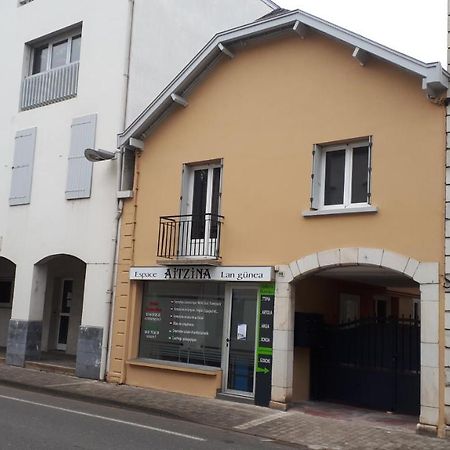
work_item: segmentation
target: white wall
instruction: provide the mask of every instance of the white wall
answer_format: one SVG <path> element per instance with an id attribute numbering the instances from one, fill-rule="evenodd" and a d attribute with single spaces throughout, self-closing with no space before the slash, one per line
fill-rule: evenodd
<path id="1" fill-rule="evenodd" d="M 4 256 L 17 263 L 16 287 L 12 312 L 13 319 L 42 320 L 43 291 L 41 287 L 44 271 L 34 270 L 34 265 L 50 255 L 65 254 L 76 256 L 87 264 L 84 305 L 81 323 L 93 326 L 107 326 L 115 232 L 116 202 L 116 161 L 108 161 L 94 164 L 91 199 L 66 201 L 65 195 L 71 123 L 74 118 L 97 113 L 96 148 L 115 150 L 117 133 L 122 131 L 125 70 L 126 66 L 129 0 L 36 0 L 18 8 L 16 0 L 0 1 L 0 28 L 4 37 L 0 42 L 3 66 L 0 72 L 0 256 Z M 261 0 L 135 0 L 128 119 L 132 120 L 216 32 L 251 21 L 271 11 L 270 7 Z M 79 22 L 83 23 L 78 91 L 76 98 L 26 111 L 19 111 L 19 101 L 26 49 L 25 43 Z M 31 200 L 31 204 L 10 207 L 8 202 L 10 187 L 15 135 L 17 131 L 36 126 L 37 132 Z M 37 291 L 41 292 L 39 302 L 33 302 Z"/>
<path id="2" fill-rule="evenodd" d="M 0 253 L 15 261 L 18 267 L 18 288 L 13 308 L 13 318 L 28 320 L 32 266 L 46 256 L 63 253 L 73 255 L 90 264 L 102 264 L 111 269 L 116 210 L 115 161 L 95 164 L 91 199 L 66 201 L 65 194 L 71 124 L 73 118 L 93 113 L 98 113 L 96 144 L 99 148 L 115 149 L 116 133 L 121 130 L 122 118 L 121 98 L 123 85 L 123 70 L 126 48 L 126 19 L 129 5 L 127 1 L 91 0 L 38 0 L 18 8 L 15 1 L 2 2 L 0 9 L 2 33 L 13 38 L 1 44 L 4 50 L 3 56 L 8 62 L 8 70 L 2 70 L 0 92 L 3 106 L 0 110 L 0 136 L 5 151 L 0 152 L 0 234 L 3 238 Z M 78 95 L 73 99 L 23 112 L 18 111 L 21 76 L 24 57 L 24 43 L 78 22 L 83 22 Z M 15 132 L 30 127 L 37 127 L 37 135 L 31 199 L 30 205 L 9 207 L 8 203 Z M 109 287 L 107 282 L 102 288 L 106 292 Z"/>
<path id="3" fill-rule="evenodd" d="M 130 76 L 130 89 L 128 100 L 127 123 L 131 123 L 137 116 L 169 83 L 181 70 L 203 47 L 216 33 L 250 22 L 268 13 L 273 10 L 263 0 L 166 0 L 160 1 L 136 0 L 133 31 Z"/>

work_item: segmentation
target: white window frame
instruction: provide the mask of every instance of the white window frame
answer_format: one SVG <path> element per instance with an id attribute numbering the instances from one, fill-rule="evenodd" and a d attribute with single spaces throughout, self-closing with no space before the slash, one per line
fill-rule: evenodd
<path id="1" fill-rule="evenodd" d="M 183 165 L 182 176 L 182 183 L 180 215 L 192 214 L 193 200 L 194 174 L 195 170 L 208 170 L 208 183 L 212 183 L 213 179 L 212 175 L 215 168 L 220 168 L 219 198 L 218 209 L 218 214 L 221 215 L 222 184 L 223 180 L 223 160 L 220 159 L 197 163 L 187 163 Z M 208 188 L 206 211 L 210 213 L 212 204 L 211 202 L 212 198 L 212 186 Z"/>
<path id="2" fill-rule="evenodd" d="M 200 163 L 193 163 L 185 164 L 183 168 L 183 174 L 180 215 L 193 215 L 194 189 L 195 172 L 198 170 L 208 170 L 207 190 L 205 214 L 212 214 L 213 174 L 216 168 L 220 169 L 220 174 L 217 213 L 220 217 L 221 211 L 222 185 L 223 179 L 223 160 L 213 160 Z M 221 241 L 218 240 L 219 234 L 215 237 L 211 238 L 211 231 L 212 219 L 210 216 L 210 220 L 205 223 L 205 233 L 203 238 L 193 239 L 191 241 L 193 252 L 192 256 L 187 256 L 186 259 L 216 259 L 216 256 L 202 256 L 197 254 L 197 250 L 206 246 L 208 253 Z M 190 222 L 190 227 L 194 222 Z"/>
<path id="3" fill-rule="evenodd" d="M 351 208 L 364 208 L 370 205 L 371 159 L 371 142 L 370 138 L 346 143 L 341 143 L 319 147 L 316 151 L 321 151 L 320 162 L 320 169 L 319 174 L 320 180 L 319 203 L 319 210 L 331 210 Z M 326 164 L 326 153 L 345 149 L 344 185 L 344 190 L 343 203 L 341 204 L 325 205 L 325 186 Z M 351 203 L 352 174 L 353 152 L 354 148 L 362 147 L 365 146 L 369 147 L 368 168 L 367 166 L 368 176 L 367 202 Z"/>
<path id="4" fill-rule="evenodd" d="M 36 75 L 44 73 L 54 69 L 56 69 L 51 67 L 52 63 L 52 54 L 53 46 L 67 40 L 66 59 L 65 64 L 58 67 L 63 67 L 70 64 L 74 63 L 79 61 L 71 62 L 72 42 L 75 38 L 82 38 L 82 32 L 81 28 L 77 28 L 77 29 L 67 32 L 55 35 L 51 38 L 47 39 L 31 44 L 30 43 L 31 54 L 30 63 L 28 72 L 28 76 Z M 48 50 L 48 54 L 46 66 L 45 70 L 39 72 L 33 73 L 34 63 L 36 52 L 36 50 L 46 47 Z"/>

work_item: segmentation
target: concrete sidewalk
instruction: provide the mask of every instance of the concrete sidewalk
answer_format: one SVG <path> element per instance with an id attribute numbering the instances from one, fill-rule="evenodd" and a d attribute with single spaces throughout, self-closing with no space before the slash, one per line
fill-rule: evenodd
<path id="1" fill-rule="evenodd" d="M 305 446 L 312 449 L 430 449 L 449 450 L 450 441 L 416 434 L 413 426 L 406 424 L 397 425 L 395 420 L 377 423 L 363 419 L 345 420 L 338 418 L 338 413 L 332 417 L 314 414 L 305 409 L 292 409 L 287 412 L 282 412 L 250 405 L 221 400 L 200 398 L 154 390 L 82 379 L 71 376 L 9 366 L 0 363 L 0 383 L 7 385 L 68 397 L 140 410 L 211 426 L 245 433 Z"/>

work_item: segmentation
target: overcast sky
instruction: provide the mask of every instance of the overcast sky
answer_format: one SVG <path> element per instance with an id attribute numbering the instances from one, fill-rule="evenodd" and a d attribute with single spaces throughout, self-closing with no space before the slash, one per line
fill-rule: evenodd
<path id="1" fill-rule="evenodd" d="M 447 0 L 277 0 L 273 0 L 279 5 L 288 9 L 299 9 L 312 14 L 348 29 L 394 49 L 426 62 L 440 61 L 446 69 L 447 35 Z"/>

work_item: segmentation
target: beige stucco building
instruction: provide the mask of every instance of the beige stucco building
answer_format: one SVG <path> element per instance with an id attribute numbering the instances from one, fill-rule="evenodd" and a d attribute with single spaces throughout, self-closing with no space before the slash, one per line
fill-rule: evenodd
<path id="1" fill-rule="evenodd" d="M 286 12 L 216 35 L 155 101 L 119 137 L 119 145 L 128 151 L 131 163 L 124 168 L 126 177 L 134 167 L 133 198 L 124 202 L 108 381 L 207 396 L 224 396 L 284 409 L 291 403 L 308 399 L 329 400 L 416 414 L 421 427 L 444 434 L 450 418 L 445 399 L 444 322 L 445 108 L 443 104 L 449 75 L 437 64 L 424 64 L 312 16 L 296 11 Z"/>

